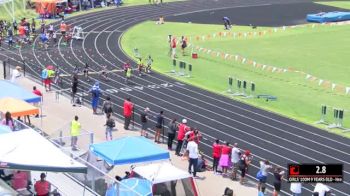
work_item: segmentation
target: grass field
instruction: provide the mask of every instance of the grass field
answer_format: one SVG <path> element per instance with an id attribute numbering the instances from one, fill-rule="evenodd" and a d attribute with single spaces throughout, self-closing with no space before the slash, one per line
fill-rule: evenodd
<path id="1" fill-rule="evenodd" d="M 178 58 L 193 64 L 193 78 L 176 78 L 182 81 L 220 94 L 227 89 L 227 80 L 230 75 L 249 81 L 253 81 L 257 87 L 257 94 L 270 94 L 278 97 L 278 101 L 267 102 L 259 99 L 237 99 L 241 101 L 311 124 L 320 119 L 320 108 L 322 104 L 334 107 L 345 109 L 345 125 L 350 127 L 350 95 L 345 95 L 344 89 L 338 87 L 350 86 L 349 68 L 350 57 L 347 53 L 350 49 L 350 39 L 347 35 L 350 31 L 350 26 L 322 26 L 298 28 L 289 28 L 284 31 L 280 30 L 275 33 L 248 38 L 241 38 L 237 39 L 216 37 L 205 41 L 194 39 L 198 35 L 207 35 L 223 31 L 223 27 L 216 25 L 207 25 L 176 23 L 169 23 L 159 26 L 151 22 L 145 22 L 130 29 L 123 35 L 122 44 L 124 50 L 131 56 L 133 48 L 137 47 L 144 56 L 151 54 L 155 60 L 154 69 L 162 73 L 168 72 L 171 68 L 171 60 L 168 54 L 167 36 L 170 34 L 178 36 L 184 35 L 191 38 L 193 44 L 203 48 L 230 54 L 238 54 L 261 64 L 272 65 L 276 67 L 296 71 L 278 72 L 273 72 L 254 67 L 250 65 L 237 62 L 232 59 L 227 60 L 203 52 L 199 52 L 199 59 L 191 59 L 189 55 L 183 57 L 178 49 Z M 234 32 L 253 32 L 250 27 L 234 27 Z M 350 138 L 350 133 L 344 133 L 340 130 L 331 130 L 336 133 Z M 262 31 L 270 31 L 266 28 L 257 28 L 257 34 Z M 318 79 L 329 80 L 319 86 Z M 332 92 L 331 83 L 337 84 L 337 88 Z M 307 73 L 313 76 L 308 79 L 301 72 Z M 331 120 L 332 111 L 329 111 L 329 120 Z M 190 47 L 186 52 L 190 54 Z"/>
<path id="2" fill-rule="evenodd" d="M 25 10 L 23 4 L 23 0 L 15 0 L 14 2 L 15 18 L 18 20 L 24 17 L 29 18 L 34 18 L 38 15 L 35 12 L 35 10 Z M 0 20 L 5 20 L 12 21 L 12 18 L 8 11 L 11 13 L 12 8 L 12 4 L 13 3 L 9 2 L 5 4 L 0 4 Z"/>
<path id="3" fill-rule="evenodd" d="M 324 2 L 317 2 L 317 3 L 330 6 L 341 8 L 348 9 L 350 10 L 350 1 L 328 1 Z"/>

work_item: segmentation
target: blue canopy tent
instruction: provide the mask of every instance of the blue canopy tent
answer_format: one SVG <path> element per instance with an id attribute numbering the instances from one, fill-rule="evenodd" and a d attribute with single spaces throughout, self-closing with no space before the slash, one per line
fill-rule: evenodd
<path id="1" fill-rule="evenodd" d="M 40 97 L 25 89 L 15 84 L 8 81 L 2 80 L 0 80 L 0 90 L 1 88 L 0 94 L 0 98 L 10 97 L 18 99 L 25 101 L 29 103 L 37 103 L 41 101 L 41 97 Z"/>
<path id="2" fill-rule="evenodd" d="M 162 160 L 166 160 L 170 159 L 169 152 L 161 148 L 152 142 L 147 139 L 143 137 L 139 136 L 140 137 L 125 137 L 111 141 L 95 144 L 90 145 L 90 150 L 94 153 L 99 157 L 104 159 L 108 163 L 112 165 L 132 164 L 136 163 L 147 162 Z"/>
<path id="3" fill-rule="evenodd" d="M 116 195 L 123 196 L 135 196 L 136 192 L 138 196 L 152 196 L 152 186 L 151 182 L 145 179 L 135 178 L 130 178 L 128 179 L 122 180 L 121 183 L 123 185 L 119 185 L 119 194 L 117 194 L 117 189 L 118 191 L 117 185 L 115 184 L 108 189 L 105 195 L 106 196 L 118 196 Z"/>
<path id="4" fill-rule="evenodd" d="M 12 131 L 10 127 L 4 125 L 0 125 L 0 135 L 3 134 L 12 132 Z"/>

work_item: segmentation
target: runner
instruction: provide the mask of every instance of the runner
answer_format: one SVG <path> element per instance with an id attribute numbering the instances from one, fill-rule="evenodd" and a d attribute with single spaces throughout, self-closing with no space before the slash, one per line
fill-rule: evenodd
<path id="1" fill-rule="evenodd" d="M 185 49 L 187 46 L 187 38 L 184 36 L 182 36 L 181 39 L 181 45 L 182 55 L 185 56 Z"/>
<path id="2" fill-rule="evenodd" d="M 153 60 L 151 56 L 152 55 L 149 55 L 147 61 L 147 66 L 145 70 L 146 73 L 151 73 L 151 66 L 153 62 Z"/>
<path id="3" fill-rule="evenodd" d="M 111 114 L 109 112 L 107 115 L 107 119 L 105 124 L 106 128 L 105 137 L 106 135 L 106 139 L 108 142 L 108 139 L 113 140 L 112 133 L 113 129 L 115 126 L 115 121 L 111 118 Z"/>
<path id="4" fill-rule="evenodd" d="M 268 172 L 272 167 L 272 166 L 269 162 L 268 160 L 264 160 L 266 161 L 262 161 L 258 162 L 260 163 L 260 169 L 256 176 L 259 181 L 258 186 L 258 191 L 260 191 L 261 187 L 266 185 L 265 184 L 267 179 Z"/>
<path id="5" fill-rule="evenodd" d="M 101 74 L 102 78 L 106 81 L 108 81 L 108 77 L 107 74 L 108 72 L 107 65 L 103 65 L 102 68 Z"/>
<path id="6" fill-rule="evenodd" d="M 142 76 L 142 70 L 144 66 L 142 58 L 138 58 L 138 68 L 139 76 Z"/>
<path id="7" fill-rule="evenodd" d="M 89 67 L 88 63 L 85 63 L 85 66 L 83 71 L 84 77 L 88 80 L 86 81 L 90 81 L 89 78 Z"/>
<path id="8" fill-rule="evenodd" d="M 124 77 L 126 77 L 125 82 L 127 85 L 130 79 L 131 81 L 132 71 L 131 67 L 128 67 L 126 72 L 126 76 Z"/>

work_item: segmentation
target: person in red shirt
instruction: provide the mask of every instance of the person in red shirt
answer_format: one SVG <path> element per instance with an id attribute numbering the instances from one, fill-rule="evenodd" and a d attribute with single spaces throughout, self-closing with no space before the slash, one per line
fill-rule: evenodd
<path id="1" fill-rule="evenodd" d="M 185 119 L 183 119 L 181 124 L 178 126 L 178 130 L 177 143 L 175 155 L 180 156 L 181 146 L 182 148 L 183 141 L 185 137 L 186 132 L 190 130 L 190 127 L 187 126 L 187 120 Z"/>
<path id="2" fill-rule="evenodd" d="M 172 59 L 175 59 L 176 57 L 176 49 L 177 43 L 176 38 L 177 37 L 173 36 L 171 42 L 171 47 L 172 51 L 171 49 L 172 54 L 171 52 Z"/>
<path id="3" fill-rule="evenodd" d="M 134 108 L 132 101 L 131 103 L 129 96 L 124 102 L 124 120 L 125 118 L 124 124 L 124 128 L 125 130 L 129 130 L 129 126 L 133 112 L 133 106 Z"/>
<path id="4" fill-rule="evenodd" d="M 46 176 L 45 173 L 41 173 L 40 177 L 41 179 L 41 180 L 36 182 L 34 186 L 35 191 L 37 196 L 49 196 L 50 192 L 51 186 L 50 182 L 49 182 L 45 180 Z"/>
<path id="5" fill-rule="evenodd" d="M 221 140 L 217 139 L 216 140 L 213 144 L 212 149 L 213 147 L 213 168 L 214 174 L 217 174 L 217 169 L 219 162 L 220 157 L 221 155 L 222 145 L 220 145 L 220 141 Z"/>
<path id="6" fill-rule="evenodd" d="M 227 169 L 230 167 L 231 163 L 231 160 L 230 155 L 231 157 L 231 152 L 232 148 L 228 145 L 230 145 L 229 142 L 226 142 L 226 143 L 222 148 L 221 154 L 219 162 L 219 165 L 222 167 L 223 171 L 223 173 L 224 177 L 227 173 Z"/>
<path id="7" fill-rule="evenodd" d="M 33 86 L 33 90 L 32 93 L 37 95 L 41 97 L 43 96 L 40 90 L 37 89 L 36 86 Z"/>
<path id="8" fill-rule="evenodd" d="M 202 136 L 198 129 L 196 128 L 191 128 L 191 131 L 188 132 L 184 135 L 190 139 L 188 140 L 192 140 L 195 141 L 198 145 Z"/>

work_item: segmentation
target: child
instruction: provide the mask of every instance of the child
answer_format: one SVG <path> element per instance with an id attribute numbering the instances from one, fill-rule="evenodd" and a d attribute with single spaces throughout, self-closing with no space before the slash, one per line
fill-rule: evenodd
<path id="1" fill-rule="evenodd" d="M 151 73 L 151 66 L 153 62 L 153 60 L 151 56 L 149 54 L 147 61 L 146 73 Z"/>
<path id="2" fill-rule="evenodd" d="M 142 76 L 142 70 L 144 66 L 143 63 L 142 58 L 139 58 L 138 67 L 139 76 Z"/>

